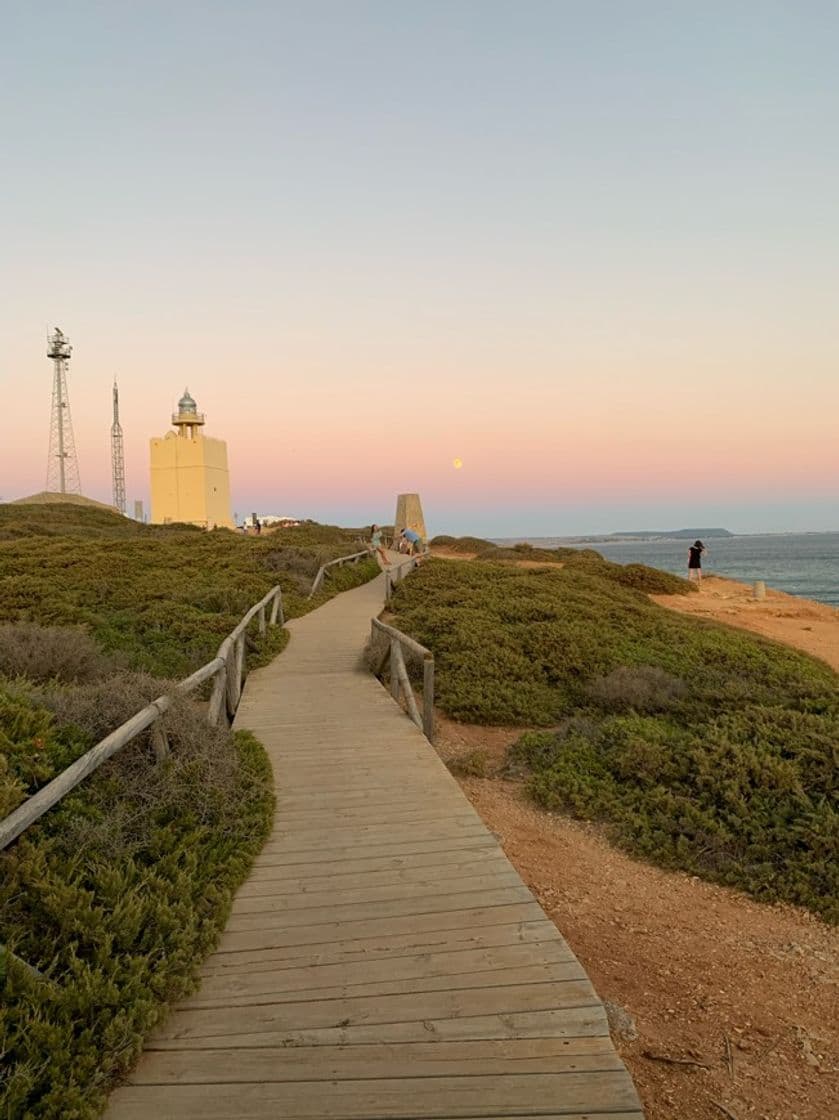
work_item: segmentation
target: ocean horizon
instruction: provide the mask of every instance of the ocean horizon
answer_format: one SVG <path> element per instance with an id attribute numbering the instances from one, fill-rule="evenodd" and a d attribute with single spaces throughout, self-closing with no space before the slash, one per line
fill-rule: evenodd
<path id="1" fill-rule="evenodd" d="M 704 574 L 724 576 L 747 583 L 763 579 L 769 587 L 839 608 L 839 531 L 748 534 L 709 538 L 706 542 L 709 550 L 703 559 Z M 491 538 L 497 544 L 527 543 L 542 548 L 570 547 L 594 549 L 610 560 L 623 564 L 640 563 L 680 575 L 686 575 L 688 540 L 683 538 L 659 538 L 651 539 L 591 536 L 534 536 Z"/>

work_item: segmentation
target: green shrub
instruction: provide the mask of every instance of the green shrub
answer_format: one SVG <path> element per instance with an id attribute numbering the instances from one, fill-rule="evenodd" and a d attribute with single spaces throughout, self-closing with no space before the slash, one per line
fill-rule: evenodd
<path id="1" fill-rule="evenodd" d="M 449 760 L 448 769 L 454 774 L 458 775 L 485 778 L 488 773 L 488 761 L 486 753 L 480 750 L 473 750 L 465 755 Z"/>
<path id="2" fill-rule="evenodd" d="M 839 718 L 807 715 L 783 709 L 751 707 L 693 728 L 662 717 L 625 716 L 608 718 L 588 734 L 544 732 L 525 734 L 511 750 L 511 761 L 526 764 L 531 770 L 529 789 L 542 806 L 606 822 L 614 841 L 663 866 L 679 868 L 742 889 L 767 902 L 780 899 L 812 909 L 830 921 L 839 921 L 839 821 L 833 753 L 839 740 Z"/>
<path id="3" fill-rule="evenodd" d="M 490 541 L 470 536 L 456 538 L 451 536 L 440 535 L 433 538 L 429 543 L 431 548 L 441 548 L 455 552 L 476 554 L 495 549 L 495 545 Z"/>

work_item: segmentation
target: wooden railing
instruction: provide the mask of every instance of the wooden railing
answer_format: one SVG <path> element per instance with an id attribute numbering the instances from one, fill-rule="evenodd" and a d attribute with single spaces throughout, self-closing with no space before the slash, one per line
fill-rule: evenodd
<path id="1" fill-rule="evenodd" d="M 349 563 L 357 564 L 362 559 L 370 556 L 370 548 L 345 557 L 340 557 L 324 564 L 319 568 L 312 585 L 308 598 L 311 599 L 321 588 L 328 570 L 334 567 L 339 567 Z"/>
<path id="2" fill-rule="evenodd" d="M 169 744 L 161 718 L 172 704 L 172 697 L 164 695 L 153 701 L 93 747 L 0 822 L 0 851 L 8 845 L 90 774 L 144 731 L 151 728 L 153 749 L 156 759 L 161 760 L 169 754 Z M 221 644 L 215 658 L 177 685 L 174 691 L 178 694 L 189 694 L 207 681 L 215 679 L 207 713 L 208 722 L 215 727 L 224 714 L 229 717 L 234 715 L 240 699 L 244 671 L 246 630 L 255 617 L 258 621 L 259 634 L 264 634 L 268 625 L 284 624 L 281 586 L 275 586 L 256 604 L 251 608 L 228 637 Z"/>
<path id="3" fill-rule="evenodd" d="M 377 618 L 372 618 L 371 623 L 371 645 L 375 650 L 377 634 L 386 637 L 387 645 L 374 670 L 378 677 L 390 662 L 390 687 L 393 698 L 398 701 L 401 692 L 411 718 L 431 741 L 434 733 L 434 675 L 435 669 L 433 653 L 408 636 Z M 422 661 L 423 674 L 422 715 L 420 713 L 407 670 L 405 655 Z"/>
<path id="4" fill-rule="evenodd" d="M 389 604 L 391 600 L 393 589 L 403 578 L 417 567 L 421 559 L 421 556 L 413 556 L 400 561 L 391 568 L 385 570 L 385 605 Z"/>

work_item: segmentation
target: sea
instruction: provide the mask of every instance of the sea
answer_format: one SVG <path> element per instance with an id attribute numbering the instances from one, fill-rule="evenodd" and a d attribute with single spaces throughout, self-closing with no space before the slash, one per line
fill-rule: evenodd
<path id="1" fill-rule="evenodd" d="M 839 607 L 839 532 L 822 533 L 745 535 L 704 540 L 709 550 L 703 557 L 703 573 L 725 576 L 748 583 L 763 579 L 766 585 L 789 593 Z M 686 576 L 688 540 L 665 539 L 645 540 L 617 538 L 587 541 L 555 537 L 519 538 L 537 547 L 574 547 L 594 549 L 610 560 L 620 563 L 639 563 Z"/>

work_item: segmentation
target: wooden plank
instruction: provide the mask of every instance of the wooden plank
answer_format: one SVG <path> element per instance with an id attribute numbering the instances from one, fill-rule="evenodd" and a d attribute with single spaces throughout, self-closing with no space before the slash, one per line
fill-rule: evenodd
<path id="1" fill-rule="evenodd" d="M 514 922 L 476 928 L 414 931 L 352 939 L 300 944 L 234 952 L 217 951 L 203 966 L 201 974 L 270 970 L 285 965 L 293 967 L 380 960 L 414 954 L 418 951 L 437 952 L 553 941 L 564 943 L 558 934 L 554 925 L 541 915 L 540 920 Z"/>
<path id="2" fill-rule="evenodd" d="M 196 995 L 180 1003 L 179 1007 L 196 1006 L 198 1002 L 242 995 L 290 992 L 309 992 L 331 986 L 350 986 L 415 978 L 437 978 L 488 972 L 492 975 L 496 969 L 538 964 L 561 964 L 572 968 L 563 978 L 579 978 L 585 974 L 566 944 L 557 938 L 554 942 L 530 942 L 487 947 L 476 949 L 471 947 L 444 951 L 413 953 L 400 956 L 376 956 L 371 960 L 364 959 L 335 964 L 274 962 L 273 966 L 256 973 L 230 968 L 205 979 Z"/>
<path id="3" fill-rule="evenodd" d="M 484 892 L 496 889 L 523 885 L 517 873 L 509 865 L 479 876 L 469 875 L 413 883 L 399 882 L 390 884 L 340 888 L 336 886 L 323 890 L 292 893 L 274 892 L 264 887 L 257 895 L 243 896 L 240 892 L 233 907 L 233 914 L 238 915 L 284 910 L 296 910 L 344 906 L 378 902 L 412 900 L 433 897 L 441 897 L 466 892 Z"/>
<path id="4" fill-rule="evenodd" d="M 425 896 L 414 899 L 401 899 L 351 904 L 339 904 L 293 910 L 283 907 L 254 914 L 241 914 L 233 911 L 226 928 L 231 933 L 280 928 L 288 932 L 297 927 L 337 922 L 342 923 L 377 920 L 381 929 L 391 919 L 461 911 L 471 905 L 499 906 L 532 900 L 532 896 L 524 884 L 496 888 L 490 891 L 482 890 Z"/>
<path id="5" fill-rule="evenodd" d="M 439 884 L 443 878 L 454 872 L 463 879 L 510 871 L 510 863 L 499 853 L 491 850 L 486 859 L 465 861 L 456 855 L 443 862 L 416 866 L 390 867 L 357 871 L 351 870 L 325 875 L 320 874 L 320 864 L 313 865 L 311 876 L 289 877 L 287 869 L 274 867 L 257 868 L 239 890 L 237 900 L 255 898 L 265 895 L 312 895 L 321 891 L 339 892 L 367 886 L 376 887 L 398 884 Z"/>
<path id="6" fill-rule="evenodd" d="M 228 928 L 222 935 L 217 951 L 224 952 L 257 949 L 264 949 L 303 944 L 313 945 L 319 943 L 411 932 L 454 930 L 465 928 L 473 929 L 512 922 L 537 920 L 543 916 L 543 912 L 536 902 L 532 901 L 489 907 L 478 907 L 456 911 L 449 910 L 390 918 L 385 925 L 379 918 L 367 918 L 355 921 L 326 921 L 315 924 L 263 930 L 233 931 Z"/>
<path id="7" fill-rule="evenodd" d="M 587 1114 L 595 1120 L 597 1113 L 622 1107 L 628 1111 L 638 1104 L 626 1072 L 606 1070 L 596 1072 L 573 1072 L 390 1079 L 238 1084 L 230 1087 L 217 1085 L 152 1085 L 120 1089 L 113 1095 L 115 1105 L 146 1107 L 146 1114 L 123 1112 L 122 1116 L 164 1116 L 185 1115 L 210 1120 L 227 1120 L 234 1116 L 242 1118 L 292 1116 L 314 1120 L 350 1120 L 359 1116 L 392 1120 L 445 1115 L 465 1118 L 488 1113 L 515 1115 L 523 1099 L 553 1103 L 548 1108 Z"/>
<path id="8" fill-rule="evenodd" d="M 218 1035 L 185 1039 L 153 1036 L 147 1047 L 154 1050 L 189 1049 L 220 1049 L 240 1047 L 301 1046 L 347 1046 L 368 1043 L 427 1042 L 431 1037 L 439 1043 L 480 1039 L 608 1037 L 608 1025 L 601 1005 L 587 1007 L 554 1009 L 525 1012 L 505 1012 L 479 1016 L 464 1015 L 451 1018 L 432 1018 L 408 1022 L 345 1024 L 323 1027 L 255 1031 L 248 1034 Z"/>
<path id="9" fill-rule="evenodd" d="M 177 1010 L 160 1030 L 155 1038 L 185 1041 L 200 1038 L 210 1038 L 220 1034 L 231 1036 L 358 1024 L 393 1024 L 527 1011 L 589 1008 L 598 1004 L 589 981 L 571 981 L 535 983 L 520 987 L 516 985 L 457 991 L 438 991 L 412 994 L 407 999 L 404 994 L 369 997 L 355 997 L 293 1002 L 245 1008 L 232 1007 L 219 1014 L 212 1010 Z"/>
<path id="10" fill-rule="evenodd" d="M 307 984 L 288 990 L 282 984 L 278 987 L 263 973 L 249 976 L 249 984 L 240 983 L 237 993 L 212 994 L 211 985 L 203 985 L 200 994 L 179 1003 L 179 1009 L 218 1009 L 297 1002 L 304 998 L 309 1002 L 319 1000 L 332 1000 L 373 996 L 410 995 L 437 991 L 460 992 L 482 988 L 549 983 L 561 984 L 585 980 L 585 974 L 578 962 L 551 963 L 546 958 L 533 963 L 509 968 L 499 966 L 462 973 L 456 971 L 446 975 L 418 975 L 412 977 L 322 986 L 318 975 L 309 975 Z"/>
<path id="11" fill-rule="evenodd" d="M 595 1038 L 573 1039 L 552 1038 L 466 1041 L 442 1046 L 437 1043 L 418 1043 L 325 1048 L 307 1047 L 157 1052 L 153 1060 L 146 1054 L 126 1080 L 131 1085 L 189 1082 L 216 1083 L 315 1081 L 344 1078 L 377 1079 L 385 1072 L 389 1078 L 441 1076 L 456 1070 L 459 1075 L 541 1072 L 571 1072 L 621 1069 L 621 1063 L 608 1040 Z"/>
<path id="12" fill-rule="evenodd" d="M 352 846 L 354 849 L 384 844 L 395 847 L 401 844 L 422 843 L 480 838 L 487 835 L 485 828 L 479 822 L 466 821 L 430 822 L 412 829 L 410 825 L 390 827 L 386 825 L 338 826 L 331 830 L 317 829 L 285 829 L 279 824 L 273 837 L 265 846 L 265 852 L 281 850 L 289 854 L 298 851 L 312 852 Z"/>
<path id="13" fill-rule="evenodd" d="M 344 862 L 378 859 L 435 855 L 458 852 L 471 853 L 470 858 L 478 851 L 499 851 L 497 841 L 486 832 L 466 836 L 461 839 L 447 838 L 439 840 L 417 839 L 390 844 L 381 842 L 354 846 L 349 853 L 346 847 L 286 850 L 281 844 L 268 849 L 264 848 L 258 858 L 258 866 L 279 865 L 292 865 L 299 866 L 321 864 L 334 865 L 343 858 Z"/>

